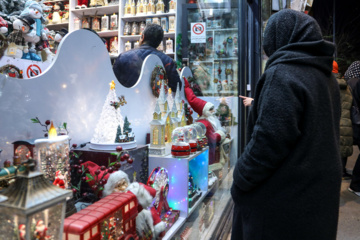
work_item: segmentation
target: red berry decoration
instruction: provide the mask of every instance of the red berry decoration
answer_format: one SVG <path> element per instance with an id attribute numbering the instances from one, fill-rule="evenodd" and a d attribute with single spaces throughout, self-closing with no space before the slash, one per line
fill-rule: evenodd
<path id="1" fill-rule="evenodd" d="M 86 181 L 86 177 L 82 177 L 81 179 L 84 183 Z"/>
<path id="2" fill-rule="evenodd" d="M 92 186 L 92 188 L 93 190 L 97 190 L 98 188 L 98 186 L 96 184 Z"/>
<path id="3" fill-rule="evenodd" d="M 123 150 L 122 146 L 117 146 L 116 149 L 117 152 L 121 152 Z"/>
<path id="4" fill-rule="evenodd" d="M 132 159 L 134 158 L 130 158 L 126 161 L 130 164 L 132 164 L 134 160 Z"/>
<path id="5" fill-rule="evenodd" d="M 50 120 L 46 120 L 45 123 L 46 125 L 50 125 L 51 121 Z"/>
<path id="6" fill-rule="evenodd" d="M 77 144 L 73 143 L 75 144 L 72 144 L 72 147 L 75 148 L 77 147 Z"/>
<path id="7" fill-rule="evenodd" d="M 105 166 L 101 166 L 101 168 L 99 168 L 103 171 L 107 169 L 106 168 Z"/>
<path id="8" fill-rule="evenodd" d="M 77 193 L 77 191 L 74 187 L 72 190 L 73 193 Z"/>
<path id="9" fill-rule="evenodd" d="M 108 182 L 106 181 L 108 180 L 104 179 L 102 180 L 104 185 Z"/>
<path id="10" fill-rule="evenodd" d="M 80 169 L 78 169 L 78 173 L 81 174 L 84 172 Z"/>
<path id="11" fill-rule="evenodd" d="M 96 175 L 99 175 L 100 174 L 100 170 L 98 168 L 95 172 Z"/>
<path id="12" fill-rule="evenodd" d="M 101 179 L 99 182 L 99 185 L 103 185 L 103 181 Z"/>
<path id="13" fill-rule="evenodd" d="M 80 163 L 78 164 L 82 164 L 83 162 L 83 160 L 81 158 L 78 162 Z"/>
<path id="14" fill-rule="evenodd" d="M 71 167 L 76 168 L 78 168 L 78 166 L 79 165 L 75 164 Z"/>
<path id="15" fill-rule="evenodd" d="M 125 160 L 129 159 L 130 155 L 127 153 L 123 155 L 124 159 Z"/>
<path id="16" fill-rule="evenodd" d="M 108 173 L 112 173 L 114 171 L 112 167 L 109 167 L 108 169 Z"/>
<path id="17" fill-rule="evenodd" d="M 45 132 L 44 137 L 48 137 L 48 133 L 46 133 Z"/>
<path id="18" fill-rule="evenodd" d="M 114 167 L 118 169 L 121 168 L 121 163 L 120 162 L 116 162 L 114 166 L 116 166 Z"/>
<path id="19" fill-rule="evenodd" d="M 85 193 L 82 194 L 83 197 L 86 197 L 87 195 L 86 191 Z"/>

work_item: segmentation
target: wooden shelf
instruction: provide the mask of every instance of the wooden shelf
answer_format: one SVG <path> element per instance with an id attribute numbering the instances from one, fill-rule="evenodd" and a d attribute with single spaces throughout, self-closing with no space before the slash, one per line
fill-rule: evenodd
<path id="1" fill-rule="evenodd" d="M 71 12 L 79 16 L 86 15 L 86 16 L 90 15 L 94 15 L 101 16 L 105 14 L 110 15 L 114 13 L 118 13 L 119 9 L 119 6 L 117 5 L 109 5 L 111 6 L 97 7 L 93 7 L 78 9 L 72 9 Z"/>
<path id="2" fill-rule="evenodd" d="M 175 13 L 163 13 L 161 14 L 151 14 L 143 15 L 133 16 L 129 16 L 125 15 L 121 17 L 123 20 L 127 21 L 136 20 L 141 21 L 141 20 L 145 21 L 146 18 L 153 17 L 161 17 L 159 18 L 169 16 L 175 16 Z"/>

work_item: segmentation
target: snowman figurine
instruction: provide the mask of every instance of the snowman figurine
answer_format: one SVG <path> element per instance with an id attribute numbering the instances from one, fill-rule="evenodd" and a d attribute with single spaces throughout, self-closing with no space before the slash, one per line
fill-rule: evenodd
<path id="1" fill-rule="evenodd" d="M 0 19 L 0 33 L 2 34 L 6 34 L 8 31 L 8 25 L 7 21 L 5 21 L 1 16 Z"/>

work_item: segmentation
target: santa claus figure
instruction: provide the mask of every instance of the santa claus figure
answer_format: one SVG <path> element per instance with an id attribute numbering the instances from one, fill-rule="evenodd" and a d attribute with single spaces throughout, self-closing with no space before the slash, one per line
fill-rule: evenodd
<path id="1" fill-rule="evenodd" d="M 222 127 L 220 122 L 215 115 L 215 109 L 214 104 L 205 101 L 201 99 L 196 97 L 191 88 L 188 82 L 184 76 L 185 87 L 184 89 L 187 100 L 195 112 L 199 114 L 200 118 L 196 121 L 203 123 L 206 127 L 206 136 L 208 140 L 209 150 L 209 165 L 211 165 L 220 162 L 220 157 L 215 157 L 215 151 L 216 147 L 220 145 L 224 141 L 226 137 L 225 131 Z"/>
<path id="2" fill-rule="evenodd" d="M 20 240 L 25 240 L 26 236 L 25 237 L 26 233 L 26 228 L 25 224 L 21 224 L 20 226 L 19 224 L 19 234 Z"/>
<path id="3" fill-rule="evenodd" d="M 136 219 L 136 230 L 138 235 L 143 237 L 147 236 L 152 235 L 152 239 L 158 239 L 162 237 L 166 228 L 165 222 L 162 222 L 160 216 L 156 210 L 154 206 L 151 206 L 154 199 L 156 195 L 156 190 L 153 188 L 144 184 L 136 182 L 132 182 L 127 189 L 137 197 L 138 201 L 138 211 L 139 213 Z"/>
<path id="4" fill-rule="evenodd" d="M 104 186 L 103 195 L 104 198 L 114 192 L 125 192 L 130 183 L 130 181 L 127 174 L 124 172 L 120 170 L 114 172 L 108 177 L 107 182 Z"/>
<path id="5" fill-rule="evenodd" d="M 49 239 L 48 235 L 47 237 L 46 235 L 47 227 L 45 225 L 43 220 L 39 220 L 36 225 L 34 235 L 35 235 L 35 239 L 44 240 Z"/>
<path id="6" fill-rule="evenodd" d="M 63 189 L 65 189 L 65 180 L 64 182 L 65 177 L 64 176 L 61 172 L 62 171 L 57 171 L 56 173 L 56 177 L 53 183 L 53 185 L 55 185 Z"/>

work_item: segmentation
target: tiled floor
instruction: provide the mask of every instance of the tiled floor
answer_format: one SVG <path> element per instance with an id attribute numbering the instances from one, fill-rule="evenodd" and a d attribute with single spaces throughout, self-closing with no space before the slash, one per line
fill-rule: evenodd
<path id="1" fill-rule="evenodd" d="M 340 205 L 339 218 L 338 229 L 337 240 L 360 240 L 360 198 L 347 190 L 348 186 L 349 186 L 350 180 L 343 180 L 342 183 L 340 197 Z M 349 173 L 353 169 L 356 159 L 359 153 L 358 147 L 354 147 L 354 152 L 352 156 L 348 158 L 348 162 L 346 168 L 350 170 Z M 230 233 L 226 240 L 231 240 L 231 235 Z"/>

